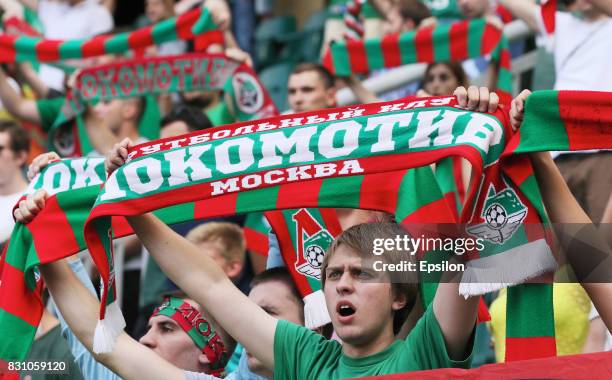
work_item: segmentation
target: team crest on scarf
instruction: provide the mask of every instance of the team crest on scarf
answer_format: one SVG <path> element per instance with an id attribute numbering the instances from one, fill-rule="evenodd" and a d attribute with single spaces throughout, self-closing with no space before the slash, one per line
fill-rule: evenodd
<path id="1" fill-rule="evenodd" d="M 296 224 L 297 250 L 297 258 L 295 263 L 295 267 L 298 272 L 304 275 L 320 280 L 321 278 L 321 268 L 325 254 L 327 249 L 334 239 L 330 233 L 318 223 L 316 219 L 305 209 L 301 209 L 292 215 L 292 219 Z"/>
<path id="2" fill-rule="evenodd" d="M 236 96 L 238 106 L 241 111 L 248 114 L 252 114 L 258 112 L 264 104 L 264 97 L 262 88 L 255 78 L 250 73 L 242 71 L 235 74 L 232 80 L 233 89 Z"/>
<path id="3" fill-rule="evenodd" d="M 527 207 L 522 203 L 514 190 L 509 187 L 507 187 L 497 193 L 494 187 L 491 183 L 480 216 L 485 222 L 467 228 L 468 232 L 473 235 L 489 241 L 496 244 L 502 244 L 512 237 L 527 215 Z"/>

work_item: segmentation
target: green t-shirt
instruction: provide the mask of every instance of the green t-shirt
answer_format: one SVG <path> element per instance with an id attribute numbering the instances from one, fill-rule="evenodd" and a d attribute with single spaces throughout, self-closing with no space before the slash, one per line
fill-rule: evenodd
<path id="1" fill-rule="evenodd" d="M 281 320 L 277 324 L 274 343 L 275 379 L 338 379 L 373 376 L 450 367 L 469 368 L 472 355 L 473 337 L 470 341 L 470 354 L 464 361 L 454 361 L 449 358 L 440 327 L 430 306 L 405 340 L 397 340 L 383 351 L 367 357 L 355 359 L 343 355 L 340 342 L 328 340 L 304 327 Z"/>

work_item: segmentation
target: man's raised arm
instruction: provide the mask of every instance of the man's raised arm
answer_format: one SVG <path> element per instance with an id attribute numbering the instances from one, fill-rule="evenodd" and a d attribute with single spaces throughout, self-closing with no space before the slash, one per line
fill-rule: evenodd
<path id="1" fill-rule="evenodd" d="M 129 217 L 128 221 L 141 241 L 166 275 L 195 301 L 204 307 L 234 339 L 238 341 L 254 356 L 270 369 L 274 367 L 274 338 L 277 320 L 269 315 L 238 290 L 212 258 L 197 247 L 176 233 L 152 214 L 140 216 Z M 114 147 L 107 157 L 105 164 L 109 174 L 124 163 L 127 157 L 127 149 L 131 143 L 128 138 Z"/>
<path id="2" fill-rule="evenodd" d="M 534 1 L 526 0 L 500 0 L 500 4 L 510 12 L 514 16 L 519 19 L 523 20 L 531 29 L 539 32 L 540 28 L 538 24 L 538 14 L 540 7 Z"/>
<path id="3" fill-rule="evenodd" d="M 64 260 L 40 266 L 41 273 L 58 308 L 72 331 L 87 349 L 92 353 L 94 331 L 97 323 L 100 303 L 81 283 Z M 142 378 L 163 380 L 172 378 L 179 379 L 184 377 L 183 371 L 164 360 L 147 347 L 137 342 L 123 331 L 119 336 L 112 352 L 98 355 L 93 354 L 94 358 L 124 379 L 142 379 Z"/>
<path id="4" fill-rule="evenodd" d="M 38 124 L 41 122 L 39 113 L 36 104 L 35 100 L 26 99 L 20 94 L 9 84 L 7 75 L 1 67 L 0 69 L 0 99 L 3 105 L 9 113 L 20 119 L 30 122 Z"/>

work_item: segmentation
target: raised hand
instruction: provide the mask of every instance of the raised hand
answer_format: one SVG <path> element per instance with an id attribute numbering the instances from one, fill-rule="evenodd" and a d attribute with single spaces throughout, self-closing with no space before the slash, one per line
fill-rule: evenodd
<path id="1" fill-rule="evenodd" d="M 112 149 L 108 153 L 105 160 L 105 169 L 108 176 L 114 171 L 125 163 L 127 159 L 128 155 L 128 148 L 133 145 L 132 141 L 128 138 L 126 138 L 118 143 L 114 145 Z"/>
<path id="2" fill-rule="evenodd" d="M 510 120 L 513 130 L 517 130 L 520 126 L 524 117 L 524 107 L 527 97 L 531 94 L 530 90 L 524 89 L 518 96 L 512 100 L 511 105 L 510 114 Z"/>
<path id="3" fill-rule="evenodd" d="M 34 193 L 27 196 L 25 200 L 20 201 L 18 206 L 14 212 L 14 216 L 17 221 L 25 224 L 30 222 L 45 206 L 47 196 L 47 192 L 43 189 L 39 189 Z"/>
<path id="4" fill-rule="evenodd" d="M 453 94 L 456 96 L 459 107 L 464 109 L 482 112 L 489 112 L 491 113 L 496 111 L 499 103 L 499 98 L 497 94 L 489 91 L 489 89 L 485 87 L 470 86 L 467 90 L 462 86 L 456 89 Z"/>
<path id="5" fill-rule="evenodd" d="M 37 174 L 41 172 L 43 168 L 47 166 L 50 163 L 55 161 L 60 160 L 60 156 L 54 152 L 49 152 L 41 154 L 34 159 L 28 168 L 27 174 L 28 180 L 32 180 Z"/>

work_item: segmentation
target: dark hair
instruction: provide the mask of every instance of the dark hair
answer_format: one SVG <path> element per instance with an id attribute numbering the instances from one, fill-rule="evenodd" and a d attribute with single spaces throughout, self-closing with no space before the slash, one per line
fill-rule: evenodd
<path id="1" fill-rule="evenodd" d="M 184 104 L 179 104 L 171 109 L 169 113 L 162 118 L 161 123 L 161 128 L 177 121 L 181 121 L 186 124 L 190 132 L 201 130 L 213 127 L 213 125 L 207 115 L 202 112 L 199 108 Z"/>
<path id="2" fill-rule="evenodd" d="M 335 79 L 331 72 L 321 64 L 309 62 L 304 62 L 306 63 L 301 63 L 296 66 L 291 73 L 291 75 L 298 74 L 305 72 L 312 71 L 316 72 L 320 78 L 323 82 L 325 88 L 328 89 L 334 87 L 335 83 Z"/>
<path id="3" fill-rule="evenodd" d="M 303 300 L 291 276 L 291 275 L 286 267 L 276 267 L 267 269 L 260 273 L 254 276 L 250 284 L 251 288 L 253 288 L 260 284 L 274 281 L 279 282 L 287 286 L 299 305 L 300 305 L 301 313 L 303 313 L 303 307 L 304 305 Z"/>
<path id="4" fill-rule="evenodd" d="M 28 131 L 21 127 L 16 123 L 12 121 L 0 121 L 0 132 L 8 133 L 10 137 L 10 144 L 9 148 L 16 153 L 22 152 L 29 153 L 30 147 L 30 137 Z"/>
<path id="5" fill-rule="evenodd" d="M 469 81 L 467 75 L 464 70 L 461 62 L 457 61 L 444 61 L 442 62 L 438 62 L 430 63 L 427 67 L 423 76 L 424 80 L 429 75 L 431 70 L 435 67 L 439 65 L 443 65 L 447 67 L 453 74 L 457 80 L 459 86 L 463 86 L 467 88 L 469 85 Z"/>
<path id="6" fill-rule="evenodd" d="M 321 268 L 321 281 L 324 289 L 326 280 L 326 270 L 335 251 L 342 245 L 346 245 L 365 258 L 371 258 L 374 251 L 374 240 L 379 239 L 396 239 L 397 237 L 410 236 L 399 224 L 384 222 L 357 224 L 344 231 L 332 242 L 325 255 Z M 406 320 L 416 301 L 418 294 L 418 272 L 390 272 L 390 281 L 393 296 L 402 295 L 406 297 L 406 303 L 403 308 L 394 312 L 393 321 L 393 333 L 397 334 Z M 417 261 L 416 257 L 408 254 L 404 251 L 391 250 L 378 257 L 388 264 L 396 264 L 406 261 Z"/>
<path id="7" fill-rule="evenodd" d="M 415 26 L 418 27 L 421 22 L 425 19 L 431 16 L 431 12 L 423 2 L 418 0 L 399 0 L 398 5 L 398 9 L 401 17 L 405 20 L 412 20 Z"/>

